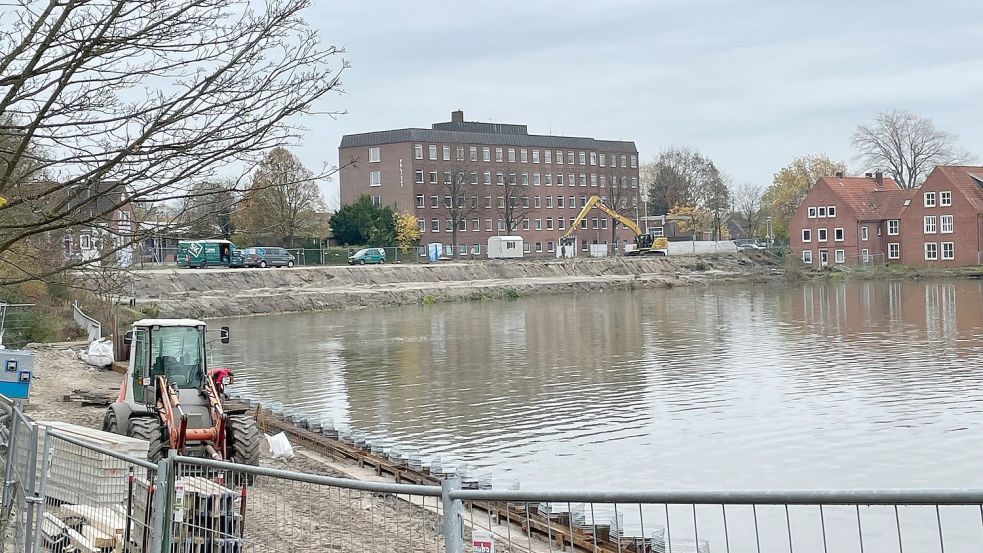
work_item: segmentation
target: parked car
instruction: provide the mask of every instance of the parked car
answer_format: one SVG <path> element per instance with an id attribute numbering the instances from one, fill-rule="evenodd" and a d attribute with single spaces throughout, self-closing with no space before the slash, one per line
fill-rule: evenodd
<path id="1" fill-rule="evenodd" d="M 296 260 L 286 249 L 278 247 L 253 247 L 243 250 L 244 263 L 246 267 L 258 267 L 262 268 L 271 267 L 293 267 Z"/>
<path id="2" fill-rule="evenodd" d="M 765 247 L 756 243 L 752 242 L 748 242 L 741 244 L 737 245 L 737 249 L 741 251 L 758 251 L 766 249 Z"/>
<path id="3" fill-rule="evenodd" d="M 349 265 L 360 264 L 360 265 L 369 264 L 382 264 L 386 263 L 386 259 L 385 250 L 382 248 L 365 248 L 348 257 L 348 261 Z"/>

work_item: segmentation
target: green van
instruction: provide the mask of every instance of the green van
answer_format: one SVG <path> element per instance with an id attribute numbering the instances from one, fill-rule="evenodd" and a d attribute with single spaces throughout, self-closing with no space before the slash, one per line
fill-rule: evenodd
<path id="1" fill-rule="evenodd" d="M 179 267 L 196 268 L 205 268 L 209 266 L 234 267 L 244 267 L 244 259 L 241 252 L 237 250 L 235 244 L 227 240 L 214 239 L 212 240 L 182 241 L 178 242 L 177 262 Z"/>
<path id="2" fill-rule="evenodd" d="M 361 264 L 382 264 L 386 263 L 385 249 L 381 248 L 366 248 L 360 250 L 348 258 L 348 265 Z"/>

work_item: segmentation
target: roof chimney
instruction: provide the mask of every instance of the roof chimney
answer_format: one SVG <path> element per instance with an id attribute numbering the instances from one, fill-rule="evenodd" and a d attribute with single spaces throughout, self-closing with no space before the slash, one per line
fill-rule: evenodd
<path id="1" fill-rule="evenodd" d="M 875 185 L 879 187 L 883 187 L 883 172 L 879 171 L 877 171 L 874 176 Z"/>
<path id="2" fill-rule="evenodd" d="M 873 178 L 874 176 L 875 175 L 871 172 L 866 172 L 865 175 L 866 178 Z"/>
<path id="3" fill-rule="evenodd" d="M 458 123 L 464 123 L 464 114 L 463 110 L 457 110 L 451 112 L 451 122 Z"/>
<path id="4" fill-rule="evenodd" d="M 842 179 L 844 175 L 843 171 L 836 171 L 835 174 L 836 178 L 841 179 Z"/>

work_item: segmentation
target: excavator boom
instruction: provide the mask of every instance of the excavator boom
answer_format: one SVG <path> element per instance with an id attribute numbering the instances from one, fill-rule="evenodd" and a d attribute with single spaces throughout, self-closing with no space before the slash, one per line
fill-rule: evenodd
<path id="1" fill-rule="evenodd" d="M 650 250 L 660 252 L 664 255 L 669 243 L 664 237 L 653 237 L 644 233 L 638 225 L 630 218 L 616 211 L 605 203 L 600 197 L 595 195 L 589 198 L 578 215 L 571 223 L 569 227 L 560 237 L 560 244 L 578 229 L 580 224 L 587 216 L 590 211 L 595 207 L 614 219 L 634 233 L 637 250 L 632 254 L 637 255 L 646 253 Z"/>

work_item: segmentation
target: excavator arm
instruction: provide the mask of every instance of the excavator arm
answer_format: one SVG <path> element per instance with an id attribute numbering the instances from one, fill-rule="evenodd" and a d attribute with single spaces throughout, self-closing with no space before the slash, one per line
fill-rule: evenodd
<path id="1" fill-rule="evenodd" d="M 583 219 L 587 216 L 591 209 L 596 207 L 632 231 L 636 237 L 643 233 L 636 223 L 631 219 L 619 213 L 605 204 L 601 198 L 595 195 L 590 197 L 587 201 L 585 205 L 566 231 L 560 237 L 561 241 L 571 235 L 576 230 Z"/>

